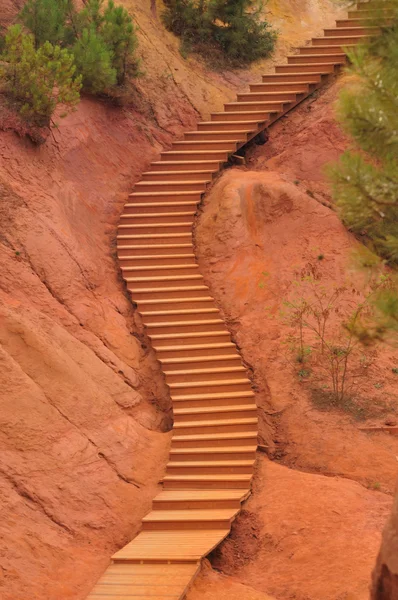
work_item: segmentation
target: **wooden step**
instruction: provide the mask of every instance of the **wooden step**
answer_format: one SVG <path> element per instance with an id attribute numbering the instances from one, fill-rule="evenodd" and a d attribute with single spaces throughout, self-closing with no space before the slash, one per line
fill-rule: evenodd
<path id="1" fill-rule="evenodd" d="M 206 184 L 202 180 L 182 181 L 177 179 L 173 181 L 155 181 L 153 182 L 143 181 L 135 185 L 134 192 L 171 192 L 171 193 L 184 191 L 190 191 L 202 194 L 206 188 Z"/>
<path id="2" fill-rule="evenodd" d="M 353 37 L 362 36 L 368 36 L 373 35 L 377 33 L 377 27 L 373 27 L 357 26 L 353 25 L 351 26 L 341 26 L 337 28 L 325 29 L 324 31 L 327 38 L 333 37 L 346 36 L 355 36 Z"/>
<path id="3" fill-rule="evenodd" d="M 144 251 L 146 256 L 153 255 L 183 254 L 188 252 L 192 252 L 192 243 L 181 242 L 170 244 L 171 243 L 158 244 L 160 243 L 155 244 L 147 243 L 144 249 L 141 245 L 125 243 L 118 243 L 118 257 L 119 259 L 127 257 L 138 256 L 142 256 Z"/>
<path id="4" fill-rule="evenodd" d="M 175 475 L 179 476 L 188 475 L 214 475 L 218 474 L 222 475 L 235 474 L 249 474 L 253 473 L 253 467 L 254 461 L 250 459 L 246 460 L 240 459 L 235 460 L 212 460 L 208 461 L 204 460 L 184 461 L 170 461 L 167 466 L 166 476 L 171 476 Z"/>
<path id="5" fill-rule="evenodd" d="M 201 198 L 202 192 L 198 191 L 181 191 L 177 190 L 173 191 L 163 191 L 160 190 L 156 191 L 135 191 L 128 195 L 131 202 L 145 203 L 147 200 L 149 203 L 178 201 L 181 202 L 199 202 Z"/>
<path id="6" fill-rule="evenodd" d="M 195 394 L 184 394 L 173 392 L 172 397 L 173 401 L 177 407 L 211 406 L 216 402 L 219 406 L 224 404 L 230 406 L 237 404 L 241 405 L 247 403 L 249 404 L 253 402 L 254 395 L 253 391 L 245 390 L 247 391 L 228 392 L 230 393 L 220 392 L 210 392 Z"/>
<path id="7" fill-rule="evenodd" d="M 112 564 L 98 582 L 88 597 L 89 600 L 180 600 L 184 594 L 190 581 L 197 574 L 199 566 L 197 561 L 181 564 L 176 563 L 170 564 L 165 563 L 159 564 L 134 564 L 126 563 Z"/>
<path id="8" fill-rule="evenodd" d="M 133 256 L 135 255 L 128 255 L 119 257 L 120 268 L 134 266 L 151 266 L 167 264 L 167 265 L 196 264 L 195 254 L 191 253 L 187 253 L 185 254 L 160 254 L 148 255 L 144 254 Z"/>
<path id="9" fill-rule="evenodd" d="M 180 222 L 174 221 L 168 224 L 163 223 L 125 224 L 121 223 L 118 227 L 118 236 L 122 237 L 128 235 L 139 235 L 160 236 L 169 234 L 176 235 L 181 235 L 185 234 L 191 237 L 192 233 L 193 214 L 191 219 Z"/>
<path id="10" fill-rule="evenodd" d="M 196 140 L 200 141 L 213 140 L 228 140 L 236 142 L 243 142 L 247 141 L 247 133 L 243 131 L 231 129 L 232 130 L 208 131 L 199 131 L 189 132 L 185 134 L 185 138 L 192 141 Z"/>
<path id="11" fill-rule="evenodd" d="M 198 181 L 209 182 L 213 179 L 213 174 L 218 172 L 218 169 L 210 170 L 175 171 L 149 171 L 142 174 L 143 181 L 173 181 L 177 180 L 184 181 Z"/>
<path id="12" fill-rule="evenodd" d="M 143 224 L 157 224 L 155 225 L 174 223 L 184 223 L 188 221 L 191 226 L 192 226 L 195 210 L 193 209 L 189 211 L 179 212 L 176 211 L 171 213 L 169 212 L 137 212 L 127 213 L 121 216 L 120 224 L 124 225 L 128 224 L 132 225 Z"/>
<path id="13" fill-rule="evenodd" d="M 156 300 L 159 304 L 164 300 L 168 300 L 174 298 L 181 298 L 182 289 L 183 289 L 183 293 L 186 303 L 191 298 L 203 297 L 207 297 L 209 293 L 208 287 L 204 285 L 194 285 L 186 286 L 183 288 L 179 286 L 174 286 L 144 287 L 134 284 L 128 284 L 127 289 L 133 292 L 134 299 L 140 307 L 143 303 L 143 302 L 148 300 L 152 303 Z"/>
<path id="14" fill-rule="evenodd" d="M 315 47 L 328 47 L 330 48 L 336 46 L 343 48 L 354 45 L 363 40 L 368 36 L 364 35 L 352 36 L 339 36 L 335 35 L 337 36 L 314 38 L 312 40 L 312 45 Z"/>
<path id="15" fill-rule="evenodd" d="M 168 358 L 162 359 L 162 363 L 164 370 L 185 368 L 186 367 L 194 369 L 201 369 L 211 364 L 212 367 L 229 367 L 237 364 L 241 365 L 241 358 L 236 352 L 232 355 L 220 353 L 212 355 L 194 356 L 188 355 L 181 358 Z"/>
<path id="16" fill-rule="evenodd" d="M 183 449 L 196 448 L 202 448 L 218 446 L 226 447 L 226 445 L 231 446 L 253 445 L 257 445 L 257 433 L 252 431 L 247 432 L 226 432 L 185 434 L 177 433 L 173 434 L 172 443 L 174 449 L 185 448 Z"/>
<path id="17" fill-rule="evenodd" d="M 186 357 L 189 352 L 189 357 L 202 356 L 206 353 L 210 356 L 217 354 L 221 351 L 226 354 L 228 353 L 234 357 L 236 353 L 236 346 L 230 341 L 214 342 L 214 340 L 210 343 L 204 344 L 197 343 L 182 345 L 175 344 L 167 346 L 159 347 L 157 350 L 157 356 L 163 363 L 163 359 L 172 358 L 177 358 Z"/>
<path id="18" fill-rule="evenodd" d="M 275 114 L 275 111 L 264 109 L 256 110 L 241 111 L 231 112 L 233 111 L 214 114 L 214 118 L 218 118 L 220 121 L 218 122 L 226 122 L 238 120 L 240 118 L 246 118 L 250 120 L 256 121 L 257 124 L 264 123 L 269 120 L 271 115 Z M 255 104 L 254 102 L 249 104 Z"/>
<path id="19" fill-rule="evenodd" d="M 305 82 L 299 81 L 292 82 L 265 82 L 252 84 L 249 86 L 250 92 L 256 93 L 279 92 L 283 92 L 296 94 L 301 93 L 308 93 L 310 84 Z"/>
<path id="20" fill-rule="evenodd" d="M 159 339 L 154 336 L 161 335 L 166 335 L 174 333 L 177 335 L 184 334 L 184 333 L 189 334 L 193 331 L 198 332 L 227 332 L 223 319 L 218 318 L 216 314 L 211 320 L 210 318 L 197 320 L 163 321 L 153 322 L 146 325 L 149 336 L 153 339 Z"/>
<path id="21" fill-rule="evenodd" d="M 303 70 L 317 74 L 326 75 L 332 74 L 335 72 L 336 66 L 334 63 L 325 63 L 320 62 L 316 63 L 305 63 L 294 65 L 295 64 L 290 64 L 278 66 L 275 67 L 276 74 L 294 74 L 299 73 Z"/>
<path id="22" fill-rule="evenodd" d="M 248 133 L 257 130 L 258 126 L 258 120 L 248 120 L 243 118 L 240 114 L 238 120 L 229 121 L 216 121 L 202 122 L 198 124 L 198 131 L 206 131 L 235 130 L 240 130 Z"/>
<path id="23" fill-rule="evenodd" d="M 285 82 L 291 84 L 295 82 L 303 82 L 307 84 L 312 83 L 316 84 L 321 82 L 321 75 L 310 71 L 311 72 L 302 72 L 287 74 L 281 73 L 269 74 L 261 76 L 264 83 L 279 82 Z"/>
<path id="24" fill-rule="evenodd" d="M 257 407 L 254 402 L 250 405 L 247 404 L 231 406 L 220 406 L 204 407 L 176 408 L 173 411 L 175 421 L 181 422 L 205 419 L 205 420 L 231 418 L 238 416 L 244 418 L 252 418 L 257 416 Z"/>
<path id="25" fill-rule="evenodd" d="M 121 262 L 121 269 L 126 276 L 138 274 L 136 275 L 152 278 L 152 277 L 163 273 L 170 276 L 175 275 L 189 275 L 198 272 L 198 267 L 197 263 L 187 264 L 178 264 L 172 265 L 168 264 L 160 265 L 159 264 L 155 265 L 125 266 Z"/>
<path id="26" fill-rule="evenodd" d="M 214 301 L 212 297 L 205 293 L 186 296 L 186 290 L 184 290 L 184 294 L 181 298 L 176 296 L 173 298 L 169 297 L 165 297 L 161 299 L 155 298 L 141 299 L 137 302 L 141 312 L 145 310 L 152 309 L 166 310 L 172 308 L 196 308 L 199 310 L 209 307 L 214 307 Z"/>
<path id="27" fill-rule="evenodd" d="M 251 479 L 251 473 L 247 474 L 228 474 L 206 475 L 166 475 L 163 480 L 164 489 L 230 489 L 230 488 L 234 489 L 238 488 L 246 490 L 249 488 Z"/>
<path id="28" fill-rule="evenodd" d="M 228 489 L 220 490 L 216 489 L 202 490 L 192 490 L 187 489 L 183 490 L 162 490 L 155 498 L 153 504 L 153 510 L 168 510 L 207 509 L 216 508 L 220 509 L 235 508 L 239 509 L 242 502 L 248 494 L 243 494 L 241 489 Z"/>
<path id="29" fill-rule="evenodd" d="M 292 90 L 288 92 L 269 92 L 253 93 L 254 92 L 247 93 L 241 93 L 237 95 L 238 101 L 246 102 L 250 102 L 259 101 L 261 102 L 270 101 L 288 103 L 295 102 L 297 95 L 302 93 L 299 89 L 297 92 Z"/>
<path id="30" fill-rule="evenodd" d="M 351 17 L 353 18 L 343 19 L 338 19 L 336 22 L 336 28 L 339 28 L 337 29 L 344 28 L 367 27 L 372 25 L 372 20 L 370 19 L 359 18 Z M 326 30 L 328 31 L 332 31 L 333 30 Z M 336 31 L 336 29 L 334 30 L 333 31 Z"/>
<path id="31" fill-rule="evenodd" d="M 168 160 L 164 159 L 162 160 L 151 163 L 151 171 L 158 171 L 162 172 L 167 169 L 171 170 L 172 172 L 181 171 L 186 171 L 191 172 L 194 170 L 202 171 L 205 170 L 211 170 L 218 171 L 220 167 L 220 161 L 216 160 L 193 160 L 195 159 L 187 160 Z"/>
<path id="32" fill-rule="evenodd" d="M 229 527 L 232 521 L 239 510 L 239 506 L 235 508 L 197 509 L 191 509 L 185 510 L 181 509 L 171 510 L 159 509 L 148 514 L 143 520 L 143 531 L 154 530 L 175 530 L 214 529 L 221 529 L 225 527 Z"/>
<path id="33" fill-rule="evenodd" d="M 181 461 L 204 460 L 224 460 L 224 461 L 245 459 L 246 460 L 255 460 L 257 447 L 255 445 L 237 446 L 221 446 L 215 447 L 212 446 L 203 448 L 174 448 L 172 445 L 170 452 L 170 456 L 171 460 Z"/>
<path id="34" fill-rule="evenodd" d="M 173 150 L 180 151 L 190 151 L 194 152 L 199 151 L 206 151 L 214 152 L 218 151 L 231 152 L 236 149 L 236 141 L 228 139 L 204 140 L 194 139 L 196 140 L 189 140 L 177 142 L 174 142 L 172 146 Z"/>
<path id="35" fill-rule="evenodd" d="M 146 202 L 142 203 L 138 202 L 129 203 L 125 205 L 124 212 L 121 216 L 121 221 L 127 217 L 127 215 L 132 215 L 153 213 L 157 214 L 170 213 L 180 213 L 183 211 L 188 211 L 192 214 L 196 213 L 198 203 L 195 201 L 188 201 L 156 202 Z"/>
<path id="36" fill-rule="evenodd" d="M 237 364 L 229 367 L 224 366 L 215 368 L 189 369 L 169 370 L 165 367 L 165 372 L 168 384 L 186 382 L 195 383 L 196 381 L 200 381 L 204 379 L 208 382 L 215 380 L 221 376 L 226 376 L 230 379 L 239 379 L 246 374 L 246 369 L 241 364 Z"/>
<path id="37" fill-rule="evenodd" d="M 149 531 L 141 532 L 135 539 L 113 555 L 112 560 L 117 564 L 125 562 L 134 563 L 134 562 L 155 563 L 162 561 L 182 563 L 180 562 L 190 563 L 194 561 L 199 561 L 201 557 L 209 553 L 229 532 L 229 528 L 218 530 L 207 530 L 203 529 L 166 531 Z"/>
<path id="38" fill-rule="evenodd" d="M 146 311 L 141 311 L 142 317 L 144 318 L 147 325 L 158 322 L 160 318 L 163 319 L 167 319 L 168 322 L 181 321 L 182 318 L 191 318 L 195 316 L 197 320 L 208 319 L 209 317 L 218 316 L 220 311 L 214 306 L 213 307 L 199 308 L 166 310 Z M 197 267 L 196 262 L 195 265 Z"/>
<path id="39" fill-rule="evenodd" d="M 306 65 L 309 63 L 327 63 L 333 65 L 333 66 L 345 64 L 347 62 L 347 58 L 345 54 L 337 52 L 333 54 L 304 54 L 294 55 L 288 56 L 288 63 L 291 65 Z"/>
<path id="40" fill-rule="evenodd" d="M 245 418 L 239 417 L 218 419 L 184 421 L 175 421 L 174 425 L 174 429 L 177 435 L 185 435 L 199 433 L 203 434 L 217 432 L 217 433 L 242 432 L 252 432 L 257 433 L 258 423 L 257 416 Z"/>
<path id="41" fill-rule="evenodd" d="M 227 161 L 229 154 L 233 151 L 221 150 L 171 150 L 166 152 L 161 153 L 161 157 L 166 161 L 193 161 L 211 157 L 213 160 L 217 160 L 223 162 Z"/>
<path id="42" fill-rule="evenodd" d="M 346 46 L 334 45 L 326 45 L 318 44 L 320 45 L 308 46 L 299 48 L 299 55 L 308 57 L 312 56 L 316 56 L 322 60 L 332 56 L 342 57 L 346 57 L 345 50 L 344 50 Z"/>

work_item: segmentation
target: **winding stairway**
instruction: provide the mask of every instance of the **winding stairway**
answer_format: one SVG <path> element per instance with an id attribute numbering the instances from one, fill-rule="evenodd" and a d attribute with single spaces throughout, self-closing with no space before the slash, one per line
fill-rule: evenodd
<path id="1" fill-rule="evenodd" d="M 229 534 L 232 522 L 249 493 L 257 445 L 257 412 L 253 390 L 236 348 L 198 268 L 193 249 L 192 226 L 197 206 L 211 181 L 234 152 L 299 103 L 320 86 L 346 62 L 345 49 L 371 33 L 369 4 L 361 2 L 332 28 L 287 58 L 287 64 L 275 67 L 275 74 L 264 75 L 261 83 L 251 84 L 250 92 L 238 94 L 237 101 L 226 104 L 223 112 L 212 114 L 210 121 L 198 123 L 197 130 L 186 133 L 183 140 L 174 142 L 171 149 L 161 153 L 160 161 L 153 162 L 131 194 L 121 216 L 117 240 L 119 261 L 127 287 L 137 305 L 166 377 L 174 407 L 174 430 L 169 460 L 161 491 L 154 500 L 152 511 L 144 518 L 141 531 L 136 538 L 113 556 L 112 563 L 89 596 L 89 600 L 177 600 L 183 597 L 186 588 L 199 569 L 200 561 Z"/>

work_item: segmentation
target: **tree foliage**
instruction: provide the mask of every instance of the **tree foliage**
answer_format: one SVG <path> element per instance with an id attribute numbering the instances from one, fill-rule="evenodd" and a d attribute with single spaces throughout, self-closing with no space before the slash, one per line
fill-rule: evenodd
<path id="1" fill-rule="evenodd" d="M 109 92 L 113 86 L 123 84 L 129 71 L 133 73 L 132 67 L 138 63 L 134 56 L 138 43 L 132 19 L 124 7 L 115 5 L 113 0 L 86 0 L 82 9 L 77 13 L 72 0 L 28 0 L 20 14 L 20 19 L 24 26 L 32 32 L 37 49 L 47 41 L 69 48 L 74 55 L 77 68 L 82 77 L 84 90 L 93 93 Z"/>
<path id="2" fill-rule="evenodd" d="M 83 87 L 85 90 L 95 94 L 102 92 L 113 86 L 116 82 L 116 71 L 112 66 L 112 58 L 103 39 L 97 33 L 94 27 L 83 29 L 73 48 L 73 52 L 78 70 L 82 77 Z"/>
<path id="3" fill-rule="evenodd" d="M 398 264 L 398 0 L 390 0 L 388 4 L 389 14 L 388 19 L 383 11 L 383 3 L 374 3 L 374 23 L 380 30 L 380 35 L 373 37 L 349 53 L 351 64 L 349 71 L 354 77 L 354 83 L 341 94 L 338 109 L 339 117 L 343 126 L 354 142 L 354 148 L 344 153 L 338 163 L 330 169 L 336 203 L 343 219 L 352 230 L 365 236 L 374 252 L 396 271 Z M 376 300 L 380 315 L 379 323 L 373 332 L 377 337 L 389 330 L 398 330 L 398 299 L 396 288 L 384 290 Z"/>
<path id="4" fill-rule="evenodd" d="M 81 78 L 75 75 L 76 70 L 72 54 L 68 50 L 46 42 L 36 50 L 33 35 L 23 33 L 21 25 L 15 25 L 9 28 L 5 40 L 5 47 L 1 58 L 3 62 L 3 73 L 6 89 L 17 104 L 18 112 L 28 121 L 39 126 L 48 126 L 54 112 L 58 105 L 62 105 L 66 111 L 71 109 L 78 103 L 80 96 Z"/>
<path id="5" fill-rule="evenodd" d="M 272 52 L 276 41 L 276 33 L 262 17 L 263 2 L 256 0 L 167 0 L 163 20 L 168 29 L 182 38 L 183 50 L 191 49 L 200 53 L 211 62 L 220 61 L 229 63 L 233 66 L 238 66 L 250 63 L 260 58 L 269 56 Z"/>
<path id="6" fill-rule="evenodd" d="M 348 53 L 351 61 L 350 73 L 355 76 L 355 83 L 341 94 L 338 111 L 340 119 L 345 129 L 357 145 L 357 149 L 346 152 L 332 169 L 332 179 L 335 197 L 343 218 L 355 232 L 366 232 L 371 239 L 377 252 L 390 262 L 398 264 L 398 0 L 394 0 L 389 5 L 395 5 L 395 16 L 388 25 L 378 23 L 381 28 L 381 34 Z"/>
<path id="7" fill-rule="evenodd" d="M 28 0 L 20 12 L 19 18 L 23 25 L 33 34 L 35 42 L 35 47 L 38 48 L 47 41 L 53 44 L 62 43 L 64 39 L 67 16 L 73 8 L 71 0 Z"/>

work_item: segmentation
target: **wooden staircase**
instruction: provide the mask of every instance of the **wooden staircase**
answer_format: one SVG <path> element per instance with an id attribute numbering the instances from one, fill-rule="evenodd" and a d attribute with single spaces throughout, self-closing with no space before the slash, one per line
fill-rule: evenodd
<path id="1" fill-rule="evenodd" d="M 370 5 L 361 2 L 321 38 L 317 38 L 287 58 L 287 64 L 275 67 L 275 73 L 264 75 L 261 83 L 251 84 L 249 92 L 238 94 L 237 101 L 226 104 L 223 112 L 212 114 L 210 121 L 200 122 L 196 131 L 187 132 L 182 141 L 174 142 L 170 150 L 162 152 L 160 160 L 152 163 L 132 192 L 121 216 L 117 240 L 119 261 L 127 287 L 138 307 L 166 377 L 174 407 L 174 432 L 168 466 L 163 481 L 163 489 L 154 500 L 152 511 L 143 519 L 142 530 L 135 539 L 113 556 L 111 565 L 87 598 L 91 600 L 176 600 L 182 598 L 187 586 L 198 570 L 201 560 L 226 537 L 244 499 L 248 496 L 257 446 L 257 413 L 254 394 L 241 359 L 195 260 L 192 236 L 192 226 L 197 206 L 211 181 L 236 150 L 298 104 L 321 85 L 347 61 L 344 50 L 375 31 L 369 25 Z"/>

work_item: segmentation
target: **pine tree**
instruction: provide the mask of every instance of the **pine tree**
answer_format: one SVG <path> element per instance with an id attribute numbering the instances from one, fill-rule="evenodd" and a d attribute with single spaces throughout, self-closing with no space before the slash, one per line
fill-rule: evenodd
<path id="1" fill-rule="evenodd" d="M 272 52 L 276 41 L 276 33 L 263 18 L 262 13 L 263 5 L 261 0 L 166 0 L 166 10 L 162 17 L 166 27 L 177 35 L 181 36 L 184 49 L 192 49 L 200 53 L 211 62 L 215 63 L 219 61 L 236 66 L 242 66 L 260 58 L 269 56 Z"/>
<path id="2" fill-rule="evenodd" d="M 260 58 L 269 56 L 272 52 L 276 41 L 276 34 L 271 28 L 267 21 L 262 20 L 261 13 L 263 6 L 258 0 L 210 0 L 209 10 L 213 23 L 217 20 L 222 22 L 224 26 L 217 29 L 216 38 L 222 46 L 224 52 L 229 58 L 242 64 L 252 62 Z"/>
<path id="3" fill-rule="evenodd" d="M 3 63 L 3 74 L 7 93 L 16 103 L 18 111 L 29 123 L 40 126 L 49 126 L 54 112 L 58 105 L 62 105 L 66 111 L 72 109 L 79 101 L 80 97 L 81 79 L 75 75 L 75 67 L 72 54 L 67 50 L 57 45 L 53 46 L 50 42 L 46 42 L 36 51 L 33 35 L 24 33 L 20 25 L 15 25 L 9 28 L 5 40 L 5 48 L 0 58 Z"/>
<path id="4" fill-rule="evenodd" d="M 64 39 L 66 24 L 67 15 L 73 10 L 72 0 L 28 0 L 20 12 L 19 18 L 25 27 L 31 31 L 34 36 L 36 49 L 47 41 L 53 44 L 61 43 Z"/>
<path id="5" fill-rule="evenodd" d="M 98 34 L 93 26 L 89 28 L 83 29 L 78 40 L 73 47 L 73 52 L 78 72 L 82 75 L 83 89 L 91 93 L 96 94 L 103 92 L 115 85 L 117 78 L 117 74 L 116 70 L 112 65 L 113 57 L 102 37 Z"/>
<path id="6" fill-rule="evenodd" d="M 104 18 L 101 33 L 106 44 L 112 55 L 112 65 L 117 73 L 117 81 L 118 85 L 124 84 L 129 65 L 133 63 L 133 55 L 137 47 L 138 42 L 132 20 L 126 9 L 121 6 L 115 6 L 113 0 L 109 0 L 107 7 L 104 13 Z"/>
<path id="7" fill-rule="evenodd" d="M 343 92 L 339 101 L 338 114 L 344 128 L 353 140 L 356 148 L 345 152 L 338 163 L 330 169 L 335 200 L 344 222 L 355 232 L 364 235 L 373 251 L 394 269 L 398 269 L 398 0 L 389 0 L 388 5 L 390 15 L 387 20 L 383 11 L 383 2 L 377 5 L 373 1 L 375 24 L 381 29 L 379 34 L 349 53 L 351 64 L 349 71 L 354 77 L 355 83 Z M 389 331 L 398 330 L 398 313 L 397 276 L 390 278 L 390 285 L 377 296 L 376 303 L 380 317 L 372 335 L 382 337 Z M 365 330 L 363 334 L 365 339 L 369 332 Z"/>
<path id="8" fill-rule="evenodd" d="M 391 0 L 388 6 L 394 6 L 395 15 L 387 25 L 377 22 L 381 29 L 381 35 L 349 52 L 351 66 L 349 70 L 355 77 L 356 83 L 341 94 L 338 110 L 339 117 L 346 131 L 353 139 L 359 149 L 346 152 L 332 171 L 335 197 L 343 218 L 354 232 L 365 232 L 371 239 L 378 254 L 389 261 L 398 265 L 398 0 Z"/>

